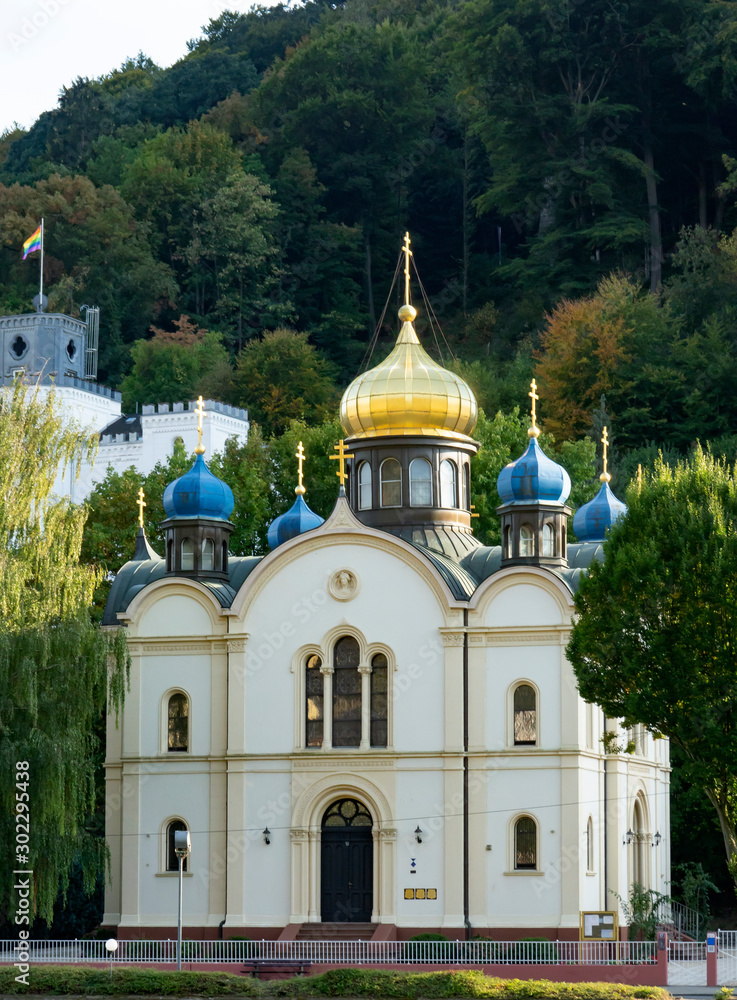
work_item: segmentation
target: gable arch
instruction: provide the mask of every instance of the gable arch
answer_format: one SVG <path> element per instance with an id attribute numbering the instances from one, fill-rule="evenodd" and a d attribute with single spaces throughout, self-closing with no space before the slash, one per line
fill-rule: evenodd
<path id="1" fill-rule="evenodd" d="M 212 592 L 196 580 L 178 577 L 160 579 L 147 586 L 134 597 L 125 612 L 121 612 L 119 616 L 122 622 L 128 625 L 130 636 L 155 636 L 166 634 L 172 637 L 183 635 L 222 634 L 226 631 L 226 623 L 222 608 Z M 149 631 L 146 620 L 153 613 L 160 620 L 162 613 L 173 620 L 167 625 L 158 620 L 155 628 Z M 176 611 L 176 607 L 183 604 L 182 597 L 195 605 L 193 616 Z M 168 630 L 162 632 L 162 625 Z"/>
<path id="2" fill-rule="evenodd" d="M 523 627 L 531 625 L 570 625 L 574 611 L 573 597 L 568 587 L 561 579 L 542 568 L 532 566 L 523 568 L 517 567 L 507 567 L 482 582 L 469 603 L 469 608 L 475 612 L 480 624 L 501 625 L 505 627 Z M 530 599 L 535 597 L 535 591 L 540 598 L 542 607 L 536 610 L 530 608 Z"/>
<path id="3" fill-rule="evenodd" d="M 399 560 L 418 574 L 433 595 L 441 614 L 446 615 L 450 609 L 467 607 L 466 602 L 457 600 L 436 568 L 415 548 L 403 540 L 388 533 L 369 528 L 361 524 L 359 530 L 324 531 L 324 525 L 302 536 L 298 536 L 280 545 L 264 557 L 245 580 L 227 613 L 241 623 L 246 621 L 252 607 L 272 580 L 289 565 L 305 554 L 319 550 L 323 552 L 334 546 L 349 545 L 358 545 L 384 552 Z M 320 581 L 319 585 L 327 595 L 326 582 Z"/>
<path id="4" fill-rule="evenodd" d="M 302 793 L 295 804 L 292 815 L 292 829 L 320 830 L 324 813 L 333 802 L 342 798 L 354 798 L 362 803 L 371 813 L 375 828 L 386 829 L 392 822 L 392 811 L 388 800 L 382 790 L 371 780 L 360 775 L 351 773 L 338 773 L 318 780 Z"/>

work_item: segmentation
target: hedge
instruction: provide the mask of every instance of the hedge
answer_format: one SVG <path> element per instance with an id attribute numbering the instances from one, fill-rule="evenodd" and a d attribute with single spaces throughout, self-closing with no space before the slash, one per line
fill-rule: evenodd
<path id="1" fill-rule="evenodd" d="M 606 983 L 556 983 L 549 981 L 507 980 L 485 976 L 478 970 L 418 973 L 348 968 L 335 969 L 320 975 L 282 980 L 260 981 L 246 975 L 223 972 L 168 971 L 114 966 L 112 979 L 108 970 L 72 965 L 54 966 L 42 964 L 32 965 L 29 976 L 29 987 L 15 981 L 17 969 L 7 966 L 0 967 L 0 994 L 10 995 L 27 994 L 126 995 L 188 997 L 240 996 L 245 997 L 355 997 L 400 998 L 404 1000 L 431 1000 L 458 997 L 509 1000 L 671 1000 L 667 990 L 657 987 L 643 987 Z"/>

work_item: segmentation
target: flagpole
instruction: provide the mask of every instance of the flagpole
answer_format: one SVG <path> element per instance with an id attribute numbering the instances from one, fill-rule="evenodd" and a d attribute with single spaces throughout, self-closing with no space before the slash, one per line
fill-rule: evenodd
<path id="1" fill-rule="evenodd" d="M 41 244 L 40 269 L 39 312 L 43 312 L 43 272 L 44 250 L 44 220 L 42 216 L 41 225 Z"/>

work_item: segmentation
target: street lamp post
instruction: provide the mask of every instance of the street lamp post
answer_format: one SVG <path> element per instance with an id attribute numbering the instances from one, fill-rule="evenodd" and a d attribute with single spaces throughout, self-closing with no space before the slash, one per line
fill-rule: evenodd
<path id="1" fill-rule="evenodd" d="M 177 969 L 181 971 L 182 937 L 182 903 L 183 869 L 184 860 L 188 857 L 191 851 L 191 844 L 189 831 L 174 831 L 174 846 L 175 854 L 178 860 L 178 924 L 177 947 Z"/>
<path id="2" fill-rule="evenodd" d="M 113 964 L 113 960 L 114 954 L 118 948 L 118 941 L 114 938 L 109 938 L 105 944 L 105 948 L 108 953 L 110 957 L 110 977 L 112 980 Z"/>

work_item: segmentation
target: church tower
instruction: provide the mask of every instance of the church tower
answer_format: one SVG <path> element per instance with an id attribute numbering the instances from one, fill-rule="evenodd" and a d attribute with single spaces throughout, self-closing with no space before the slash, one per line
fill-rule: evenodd
<path id="1" fill-rule="evenodd" d="M 352 454 L 348 484 L 349 502 L 360 522 L 457 557 L 478 545 L 471 532 L 470 461 L 479 447 L 471 436 L 477 420 L 477 404 L 468 383 L 433 360 L 421 346 L 413 325 L 417 312 L 410 302 L 409 278 L 410 242 L 408 233 L 404 241 L 405 301 L 398 313 L 402 326 L 394 349 L 382 363 L 356 377 L 343 395 L 340 414 L 348 448 Z"/>
<path id="2" fill-rule="evenodd" d="M 163 506 L 168 518 L 161 525 L 165 533 L 166 555 L 166 573 L 180 576 L 228 581 L 229 537 L 234 525 L 228 520 L 234 508 L 234 498 L 230 487 L 211 473 L 204 460 L 205 449 L 202 443 L 202 421 L 204 414 L 203 400 L 200 395 L 197 409 L 199 438 L 193 466 L 189 471 L 166 487 L 163 498 Z"/>
<path id="3" fill-rule="evenodd" d="M 546 456 L 537 441 L 540 431 L 536 423 L 537 386 L 534 378 L 531 384 L 531 425 L 528 431 L 530 442 L 524 453 L 516 460 L 503 468 L 497 480 L 497 488 L 502 504 L 496 509 L 501 518 L 502 540 L 501 565 L 536 565 L 559 569 L 567 566 L 567 522 L 572 510 L 565 505 L 571 490 L 570 478 L 566 470 Z"/>

